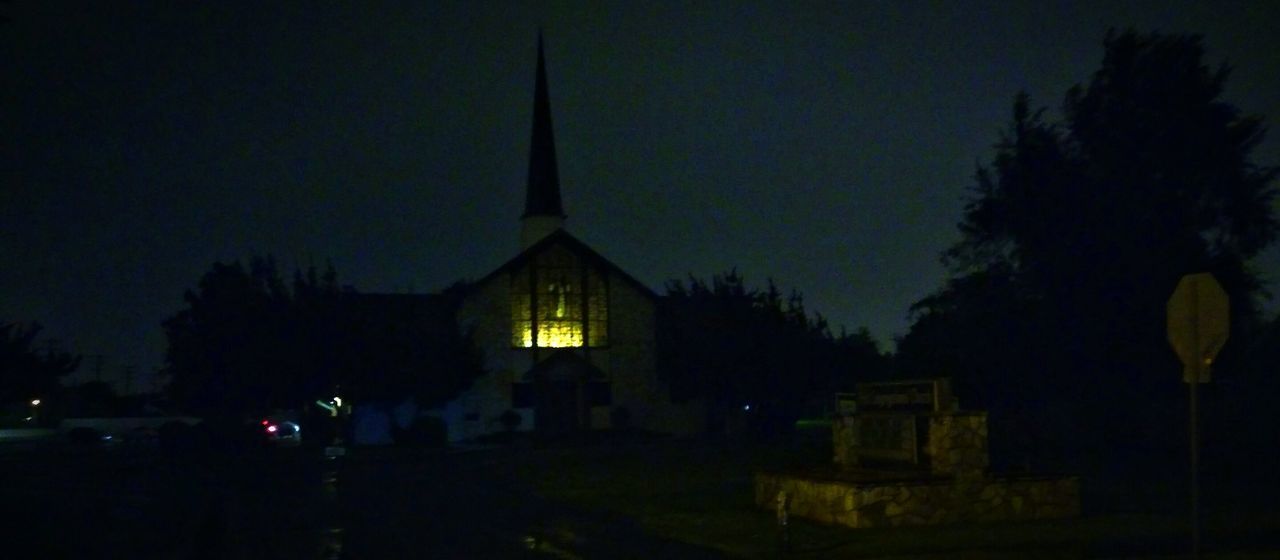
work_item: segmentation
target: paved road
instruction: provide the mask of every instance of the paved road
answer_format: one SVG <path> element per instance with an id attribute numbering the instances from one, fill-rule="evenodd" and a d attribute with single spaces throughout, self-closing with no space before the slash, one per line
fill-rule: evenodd
<path id="1" fill-rule="evenodd" d="M 671 559 L 720 557 L 712 552 L 646 535 L 628 519 L 574 508 L 542 499 L 500 469 L 511 463 L 491 460 L 487 451 L 468 453 L 394 453 L 350 458 L 340 471 L 338 492 L 347 558 L 658 558 Z"/>
<path id="2" fill-rule="evenodd" d="M 495 558 L 716 558 L 711 552 L 647 536 L 627 520 L 579 510 L 541 499 L 493 466 L 484 452 L 409 451 L 388 449 L 356 450 L 342 460 L 325 460 L 317 449 L 299 448 L 167 455 L 152 447 L 81 447 L 58 443 L 0 447 L 0 520 L 0 539 L 11 550 L 30 550 L 44 558 L 215 559 L 321 559 L 325 560 Z"/>
<path id="3" fill-rule="evenodd" d="M 10 551 L 35 552 L 41 558 L 159 558 L 171 553 L 176 542 L 168 536 L 178 534 L 187 518 L 188 501 L 203 492 L 194 471 L 174 463 L 164 462 L 152 451 L 121 447 L 79 447 L 55 441 L 0 445 L 0 540 Z"/>

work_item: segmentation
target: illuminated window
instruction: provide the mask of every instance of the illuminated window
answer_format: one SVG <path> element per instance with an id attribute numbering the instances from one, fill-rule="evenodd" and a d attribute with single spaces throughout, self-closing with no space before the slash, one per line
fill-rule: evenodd
<path id="1" fill-rule="evenodd" d="M 607 284 L 602 274 L 595 268 L 584 264 L 576 255 L 562 248 L 554 247 L 534 257 L 523 269 L 512 274 L 511 294 L 512 344 L 518 347 L 581 347 L 586 343 L 593 347 L 606 346 L 608 341 Z"/>

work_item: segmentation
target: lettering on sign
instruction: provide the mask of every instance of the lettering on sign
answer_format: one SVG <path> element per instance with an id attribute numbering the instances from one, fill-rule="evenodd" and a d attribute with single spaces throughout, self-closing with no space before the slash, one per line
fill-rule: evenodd
<path id="1" fill-rule="evenodd" d="M 951 395 L 948 380 L 944 378 L 934 379 L 867 383 L 857 384 L 857 403 L 860 411 L 897 411 L 934 412 L 952 409 L 954 400 Z"/>

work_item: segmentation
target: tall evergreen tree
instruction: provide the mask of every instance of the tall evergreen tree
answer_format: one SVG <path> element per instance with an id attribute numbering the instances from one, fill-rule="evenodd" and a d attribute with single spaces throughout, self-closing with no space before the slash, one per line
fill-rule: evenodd
<path id="1" fill-rule="evenodd" d="M 1177 364 L 1165 341 L 1164 303 L 1183 273 L 1213 271 L 1232 297 L 1234 336 L 1246 336 L 1257 323 L 1261 281 L 1248 265 L 1280 232 L 1274 212 L 1277 168 L 1255 164 L 1250 156 L 1265 134 L 1261 117 L 1242 115 L 1238 108 L 1220 99 L 1230 68 L 1207 66 L 1200 36 L 1144 34 L 1131 31 L 1107 34 L 1102 64 L 1087 85 L 1073 86 L 1064 99 L 1061 122 L 1049 122 L 1024 93 L 1015 98 L 1012 124 L 996 145 L 991 164 L 979 167 L 961 226 L 962 240 L 943 255 L 953 275 L 948 285 L 913 306 L 914 324 L 898 347 L 905 368 L 951 370 L 979 404 L 1007 412 L 1034 408 L 1046 425 L 1058 420 L 1061 430 L 1127 439 L 1163 436 L 1152 414 L 1180 395 Z M 1080 402 L 1093 405 L 1094 414 L 1064 414 L 1061 405 L 1081 412 Z M 1094 419 L 1093 430 L 1080 430 Z"/>

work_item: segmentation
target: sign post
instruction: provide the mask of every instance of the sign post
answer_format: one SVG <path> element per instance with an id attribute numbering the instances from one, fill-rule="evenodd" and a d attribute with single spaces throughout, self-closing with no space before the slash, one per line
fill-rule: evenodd
<path id="1" fill-rule="evenodd" d="M 1200 558 L 1199 472 L 1198 384 L 1210 382 L 1212 362 L 1229 337 L 1229 298 L 1211 273 L 1196 273 L 1182 277 L 1167 304 L 1167 330 L 1168 340 L 1184 366 L 1183 381 L 1188 384 L 1190 412 L 1189 437 L 1191 477 L 1190 484 L 1192 551 L 1194 557 Z"/>
<path id="2" fill-rule="evenodd" d="M 778 541 L 779 551 L 783 554 L 788 554 L 791 547 L 789 529 L 789 497 L 786 490 L 778 491 L 775 502 L 777 525 L 778 523 Z"/>

